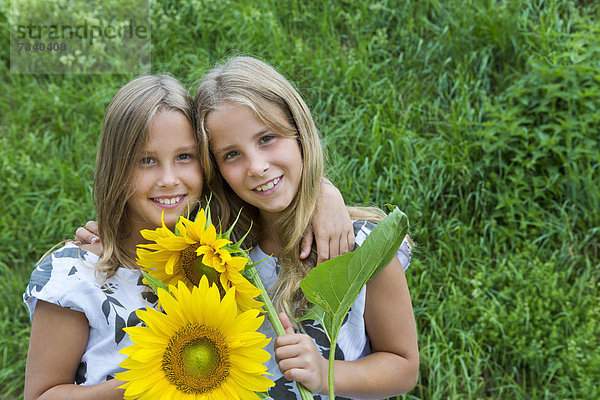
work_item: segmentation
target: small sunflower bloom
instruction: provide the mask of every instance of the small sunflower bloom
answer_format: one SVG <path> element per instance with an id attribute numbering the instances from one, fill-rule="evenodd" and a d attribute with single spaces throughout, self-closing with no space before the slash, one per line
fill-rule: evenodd
<path id="1" fill-rule="evenodd" d="M 176 226 L 178 235 L 170 231 L 164 224 L 155 230 L 145 230 L 141 232 L 143 237 L 155 243 L 138 245 L 137 251 L 138 263 L 143 270 L 166 285 L 173 285 L 180 281 L 185 283 L 190 288 L 198 285 L 202 277 L 206 276 L 210 283 L 216 284 L 222 296 L 231 287 L 236 286 L 236 300 L 240 311 L 262 307 L 263 303 L 255 299 L 261 294 L 261 290 L 256 287 L 241 275 L 248 261 L 246 257 L 232 256 L 225 247 L 230 241 L 217 235 L 215 227 L 211 224 L 207 227 L 207 221 L 204 210 L 200 210 L 195 221 L 191 221 L 185 218 L 180 218 Z"/>
<path id="2" fill-rule="evenodd" d="M 117 373 L 115 377 L 127 382 L 120 387 L 125 389 L 124 399 L 178 399 L 182 400 L 193 399 L 219 400 L 224 399 L 259 399 L 257 392 L 265 392 L 274 384 L 267 376 L 267 368 L 263 365 L 269 358 L 269 353 L 263 349 L 270 341 L 265 335 L 256 331 L 264 319 L 255 308 L 239 314 L 235 302 L 235 287 L 228 289 L 223 297 L 215 285 L 209 285 L 207 277 L 202 277 L 198 285 L 190 289 L 181 282 L 176 286 L 169 286 L 169 292 L 159 288 L 158 294 L 164 313 L 148 308 L 136 311 L 138 316 L 147 326 L 129 327 L 124 329 L 135 344 L 120 351 L 128 357 L 119 365 L 127 371 Z"/>
<path id="3" fill-rule="evenodd" d="M 196 249 L 196 255 L 203 255 L 202 262 L 206 265 L 216 269 L 223 266 L 227 262 L 231 260 L 232 256 L 227 250 L 222 248 L 224 246 L 233 242 L 226 239 L 216 239 L 216 232 L 215 228 L 212 224 L 205 232 L 202 238 L 202 245 Z"/>

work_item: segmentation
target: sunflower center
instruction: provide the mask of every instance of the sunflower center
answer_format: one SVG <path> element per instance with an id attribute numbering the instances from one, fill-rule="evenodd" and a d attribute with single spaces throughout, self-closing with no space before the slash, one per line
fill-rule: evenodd
<path id="1" fill-rule="evenodd" d="M 202 256 L 197 256 L 196 251 L 200 244 L 195 244 L 190 246 L 181 252 L 180 260 L 182 268 L 186 277 L 194 286 L 198 286 L 199 283 L 202 276 L 206 276 L 210 284 L 217 284 L 222 296 L 224 295 L 224 291 L 220 283 L 220 273 L 213 268 L 207 266 L 202 263 Z"/>
<path id="2" fill-rule="evenodd" d="M 181 391 L 190 394 L 200 394 L 209 392 L 219 387 L 229 374 L 230 366 L 227 345 L 223 336 L 217 331 L 196 323 L 191 323 L 182 328 L 171 338 L 163 356 L 162 368 L 167 379 Z"/>
<path id="3" fill-rule="evenodd" d="M 219 355 L 212 341 L 204 338 L 191 343 L 183 349 L 182 353 L 183 365 L 185 372 L 191 375 L 196 374 L 202 376 L 210 375 L 214 371 L 220 360 Z"/>

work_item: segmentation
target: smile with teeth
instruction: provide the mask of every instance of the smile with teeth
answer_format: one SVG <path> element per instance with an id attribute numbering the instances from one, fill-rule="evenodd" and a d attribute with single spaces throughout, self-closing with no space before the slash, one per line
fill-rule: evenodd
<path id="1" fill-rule="evenodd" d="M 271 181 L 254 189 L 254 190 L 259 192 L 266 191 L 273 188 L 279 182 L 281 177 L 277 177 Z"/>
<path id="2" fill-rule="evenodd" d="M 183 196 L 175 196 L 177 197 L 167 198 L 154 198 L 153 200 L 161 204 L 166 205 L 172 205 L 177 203 L 181 200 Z"/>

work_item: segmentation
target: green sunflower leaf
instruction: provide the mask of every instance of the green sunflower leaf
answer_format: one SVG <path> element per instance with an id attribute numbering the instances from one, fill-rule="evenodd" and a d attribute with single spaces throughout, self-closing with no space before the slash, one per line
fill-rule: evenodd
<path id="1" fill-rule="evenodd" d="M 331 325 L 331 316 L 326 313 L 320 306 L 315 305 L 304 313 L 298 320 L 301 321 L 309 320 L 313 320 L 317 322 L 322 326 L 327 326 Z M 329 337 L 329 332 L 326 330 L 325 332 L 331 343 L 331 337 Z"/>
<path id="2" fill-rule="evenodd" d="M 319 318 L 331 341 L 335 342 L 345 315 L 365 284 L 369 282 L 374 276 L 392 260 L 401 244 L 408 230 L 408 217 L 396 207 L 387 217 L 383 219 L 367 237 L 362 245 L 352 252 L 342 255 L 318 265 L 305 277 L 300 286 L 308 301 L 314 304 L 320 308 L 309 311 L 308 319 L 314 319 Z"/>
<path id="3" fill-rule="evenodd" d="M 150 286 L 154 293 L 158 294 L 158 288 L 161 288 L 168 292 L 169 290 L 167 285 L 166 285 L 160 280 L 154 277 L 145 271 L 141 270 L 142 273 L 149 286 Z"/>

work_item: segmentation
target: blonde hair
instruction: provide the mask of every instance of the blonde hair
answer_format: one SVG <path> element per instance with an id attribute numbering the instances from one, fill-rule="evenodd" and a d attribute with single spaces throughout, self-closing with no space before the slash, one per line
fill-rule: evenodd
<path id="1" fill-rule="evenodd" d="M 103 244 L 103 255 L 97 269 L 106 278 L 114 275 L 118 267 L 137 268 L 134 256 L 127 251 L 124 240 L 130 233 L 127 224 L 127 215 L 126 204 L 132 192 L 131 181 L 133 169 L 139 154 L 147 140 L 151 122 L 158 113 L 165 111 L 173 111 L 182 113 L 194 127 L 195 112 L 194 103 L 189 93 L 175 78 L 166 75 L 141 76 L 128 83 L 119 90 L 107 108 L 97 153 L 94 181 L 94 199 L 100 238 Z M 196 141 L 200 143 L 197 136 Z"/>
<path id="2" fill-rule="evenodd" d="M 279 238 L 280 251 L 278 257 L 281 268 L 278 278 L 271 290 L 276 308 L 292 317 L 299 317 L 307 303 L 299 287 L 300 282 L 316 264 L 316 252 L 314 247 L 308 259 L 300 260 L 300 247 L 302 238 L 311 222 L 316 206 L 324 171 L 323 153 L 318 131 L 308 107 L 298 93 L 287 80 L 270 65 L 254 58 L 237 56 L 209 71 L 202 80 L 197 90 L 195 99 L 198 110 L 198 128 L 202 144 L 208 147 L 209 130 L 206 125 L 206 119 L 211 112 L 231 103 L 250 107 L 265 124 L 275 132 L 287 137 L 295 137 L 299 144 L 303 162 L 301 181 L 295 198 L 270 228 L 276 231 L 274 237 Z M 257 219 L 258 210 L 238 197 L 218 172 L 210 175 L 207 182 L 213 193 L 214 206 L 227 227 L 233 222 L 239 210 L 244 209 L 234 233 L 236 239 L 246 232 Z M 256 245 L 260 239 L 258 230 L 252 230 L 243 244 L 248 247 Z M 284 115 L 289 125 L 281 124 L 279 115 Z M 211 152 L 212 167 L 218 170 L 214 157 Z M 363 210 L 363 214 L 377 219 L 372 213 Z M 279 112 L 274 114 L 273 107 Z"/>

